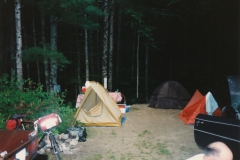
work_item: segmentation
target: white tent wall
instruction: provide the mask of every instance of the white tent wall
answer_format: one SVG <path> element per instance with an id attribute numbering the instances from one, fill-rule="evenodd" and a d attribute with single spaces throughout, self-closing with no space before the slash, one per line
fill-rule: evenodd
<path id="1" fill-rule="evenodd" d="M 206 113 L 207 111 L 208 115 L 212 115 L 213 112 L 218 108 L 218 104 L 214 98 L 211 92 L 208 92 L 206 96 Z"/>

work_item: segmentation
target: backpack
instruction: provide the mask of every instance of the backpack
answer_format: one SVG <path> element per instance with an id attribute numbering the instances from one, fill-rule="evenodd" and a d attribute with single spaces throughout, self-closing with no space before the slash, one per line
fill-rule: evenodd
<path id="1" fill-rule="evenodd" d="M 75 127 L 72 127 L 68 128 L 65 132 L 65 134 L 70 132 L 71 131 L 75 132 L 79 139 L 77 140 L 80 142 L 85 142 L 87 138 L 87 132 L 85 127 L 73 126 Z M 71 137 L 71 136 L 70 134 L 70 139 Z M 72 138 L 76 138 L 74 137 L 72 137 Z"/>

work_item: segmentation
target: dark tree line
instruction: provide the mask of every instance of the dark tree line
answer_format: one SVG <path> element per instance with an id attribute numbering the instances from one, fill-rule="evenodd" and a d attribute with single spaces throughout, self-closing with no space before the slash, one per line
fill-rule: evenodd
<path id="1" fill-rule="evenodd" d="M 226 76 L 238 75 L 239 64 L 239 4 L 237 0 L 230 1 L 220 0 L 189 0 L 185 1 L 173 0 L 100 0 L 79 0 L 75 1 L 67 0 L 41 0 L 36 1 L 30 0 L 21 0 L 21 20 L 22 54 L 22 71 L 23 79 L 30 78 L 43 85 L 46 91 L 52 90 L 55 84 L 61 85 L 61 91 L 68 90 L 68 100 L 74 101 L 82 85 L 84 85 L 86 80 L 93 80 L 107 85 L 108 90 L 113 91 L 118 90 L 122 92 L 130 102 L 147 102 L 149 97 L 156 87 L 167 80 L 175 80 L 181 83 L 192 94 L 197 88 L 204 94 L 210 90 L 219 102 L 225 104 L 229 102 L 229 94 Z M 14 75 L 19 68 L 16 64 L 17 52 L 16 19 L 15 15 L 16 3 L 10 0 L 1 0 L 0 5 L 0 76 L 6 73 Z"/>

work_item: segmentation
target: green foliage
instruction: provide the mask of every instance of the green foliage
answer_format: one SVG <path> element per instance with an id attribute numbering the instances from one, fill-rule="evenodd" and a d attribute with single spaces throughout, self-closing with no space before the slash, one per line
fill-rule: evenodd
<path id="1" fill-rule="evenodd" d="M 96 5 L 96 1 L 94 0 L 63 0 L 59 1 L 53 0 L 42 0 L 44 1 L 40 1 L 36 4 L 41 7 L 39 7 L 45 14 L 56 15 L 59 21 L 63 22 L 67 24 L 70 24 L 74 26 L 78 26 L 89 29 L 97 29 L 99 26 L 98 22 L 96 17 L 105 15 L 104 14 L 104 12 Z M 84 19 L 84 14 L 87 14 L 87 19 Z"/>
<path id="2" fill-rule="evenodd" d="M 61 120 L 62 118 L 62 122 L 57 128 L 57 130 L 61 133 L 63 133 L 67 128 L 71 127 L 72 123 L 74 119 L 74 115 L 76 111 L 76 109 L 71 107 L 72 106 L 63 106 L 65 107 L 60 107 L 60 111 L 59 109 Z"/>
<path id="3" fill-rule="evenodd" d="M 95 6 L 91 5 L 89 7 L 88 5 L 85 9 L 85 12 L 89 14 L 95 14 L 93 15 L 103 16 L 105 13 Z"/>
<path id="4" fill-rule="evenodd" d="M 85 124 L 77 120 L 76 120 L 74 125 L 77 126 L 79 126 L 84 127 L 85 125 Z"/>
<path id="5" fill-rule="evenodd" d="M 175 4 L 180 3 L 183 1 L 181 0 L 172 0 L 166 5 L 170 6 Z"/>
<path id="6" fill-rule="evenodd" d="M 170 155 L 171 154 L 167 148 L 165 144 L 161 143 L 157 143 L 158 153 L 158 154 L 165 155 Z"/>
<path id="7" fill-rule="evenodd" d="M 132 9 L 125 9 L 125 13 L 128 15 L 129 15 L 136 20 L 139 20 L 142 16 L 143 18 L 143 14 L 142 13 Z"/>
<path id="8" fill-rule="evenodd" d="M 70 106 L 66 106 L 63 102 L 66 95 L 66 93 L 43 92 L 41 85 L 37 85 L 30 80 L 26 80 L 22 83 L 24 84 L 22 90 L 19 90 L 16 78 L 12 77 L 11 79 L 8 75 L 5 75 L 0 78 L 0 128 L 5 128 L 5 120 L 11 117 L 15 114 L 23 114 L 27 116 L 27 120 L 33 121 L 48 114 L 53 113 L 57 113 L 62 119 L 62 123 L 60 123 L 55 132 L 64 132 L 66 128 L 70 127 L 71 123 L 73 120 L 73 114 L 75 113 L 75 109 L 71 108 Z"/>
<path id="9" fill-rule="evenodd" d="M 44 58 L 48 59 L 52 58 L 56 59 L 58 63 L 57 64 L 60 69 L 65 67 L 68 64 L 70 64 L 70 61 L 63 55 L 64 54 L 55 50 L 51 50 L 48 46 L 46 49 L 38 47 L 30 47 L 32 48 L 28 48 L 23 51 L 23 61 L 26 62 L 35 62 L 36 60 L 44 62 L 43 61 Z"/>
<path id="10" fill-rule="evenodd" d="M 150 134 L 150 132 L 146 130 L 145 130 L 140 134 L 137 136 L 142 137 L 143 137 L 148 134 Z"/>
<path id="11" fill-rule="evenodd" d="M 74 6 L 86 5 L 90 5 L 94 3 L 96 1 L 92 0 L 69 0 L 71 1 L 67 0 L 62 0 L 61 7 L 64 8 L 68 8 Z"/>
<path id="12" fill-rule="evenodd" d="M 0 129 L 3 128 L 5 128 L 5 123 L 4 116 L 1 112 L 0 115 Z"/>
<path id="13" fill-rule="evenodd" d="M 155 44 L 154 43 L 153 34 L 152 36 L 154 29 L 155 31 L 156 27 L 151 26 L 147 24 L 146 23 L 143 19 L 144 19 L 145 15 L 144 17 L 143 13 L 137 11 L 132 9 L 127 9 L 126 8 L 125 13 L 128 15 L 133 18 L 133 20 L 126 23 L 126 25 L 129 25 L 133 30 L 134 28 L 135 32 L 139 33 L 139 34 L 147 39 L 149 44 L 153 47 L 156 48 Z"/>

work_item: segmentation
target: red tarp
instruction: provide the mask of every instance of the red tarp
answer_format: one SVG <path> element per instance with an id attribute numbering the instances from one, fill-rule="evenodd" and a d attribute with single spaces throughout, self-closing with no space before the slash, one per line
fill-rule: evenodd
<path id="1" fill-rule="evenodd" d="M 206 96 L 203 96 L 197 89 L 193 96 L 189 102 L 179 115 L 180 119 L 186 124 L 194 124 L 196 116 L 201 113 L 202 114 L 209 114 L 206 111 Z M 218 107 L 213 113 L 214 116 L 221 116 L 221 111 Z"/>

